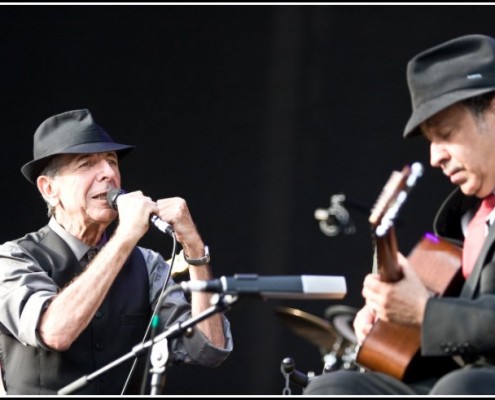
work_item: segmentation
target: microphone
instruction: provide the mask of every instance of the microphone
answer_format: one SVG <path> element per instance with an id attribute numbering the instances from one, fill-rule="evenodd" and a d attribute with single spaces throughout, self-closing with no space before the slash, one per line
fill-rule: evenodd
<path id="1" fill-rule="evenodd" d="M 336 194 L 331 197 L 331 204 L 328 209 L 316 208 L 314 215 L 315 219 L 319 221 L 320 230 L 327 236 L 336 236 L 342 233 L 345 235 L 350 235 L 355 233 L 356 229 L 348 211 L 344 206 L 345 198 L 345 194 Z"/>
<path id="2" fill-rule="evenodd" d="M 170 235 L 173 236 L 174 232 L 172 226 L 160 218 L 156 215 L 152 215 L 150 218 L 150 222 L 157 228 L 161 231 Z M 109 191 L 106 196 L 108 204 L 114 209 L 117 210 L 117 200 L 118 196 L 126 192 L 122 189 L 114 188 Z"/>
<path id="3" fill-rule="evenodd" d="M 290 276 L 259 276 L 256 274 L 236 274 L 231 277 L 222 276 L 218 279 L 206 281 L 196 280 L 180 282 L 180 284 L 184 292 L 188 293 L 197 291 L 202 292 L 208 292 L 241 295 L 249 297 L 274 298 L 307 299 L 340 299 L 344 297 L 346 293 L 346 285 L 345 278 L 340 276 L 324 276 L 312 275 Z"/>

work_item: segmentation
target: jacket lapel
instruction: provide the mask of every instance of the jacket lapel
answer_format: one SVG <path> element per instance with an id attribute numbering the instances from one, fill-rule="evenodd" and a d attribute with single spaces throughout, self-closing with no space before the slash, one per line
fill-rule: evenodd
<path id="1" fill-rule="evenodd" d="M 480 283 L 481 274 L 483 267 L 486 263 L 490 253 L 495 241 L 495 223 L 490 228 L 488 234 L 482 247 L 479 255 L 471 273 L 465 283 L 461 292 L 461 297 L 473 298 Z"/>

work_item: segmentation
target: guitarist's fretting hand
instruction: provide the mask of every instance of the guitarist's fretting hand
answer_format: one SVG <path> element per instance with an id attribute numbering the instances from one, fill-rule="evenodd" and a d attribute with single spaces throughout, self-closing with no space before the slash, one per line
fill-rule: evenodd
<path id="1" fill-rule="evenodd" d="M 398 253 L 398 262 L 404 273 L 404 277 L 400 280 L 396 282 L 385 282 L 381 280 L 378 274 L 368 274 L 365 278 L 362 291 L 366 304 L 357 314 L 354 323 L 358 343 L 361 343 L 369 332 L 374 322 L 378 319 L 405 324 L 414 324 L 421 325 L 423 320 L 427 300 L 430 296 L 430 294 L 409 262 L 402 254 Z"/>

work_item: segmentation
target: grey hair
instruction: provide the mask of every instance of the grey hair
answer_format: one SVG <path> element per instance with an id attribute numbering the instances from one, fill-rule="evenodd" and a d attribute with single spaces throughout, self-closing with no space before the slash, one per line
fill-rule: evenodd
<path id="1" fill-rule="evenodd" d="M 63 158 L 58 155 L 52 158 L 44 168 L 39 175 L 39 176 L 43 175 L 53 179 L 58 174 L 63 164 L 61 161 Z M 55 215 L 55 208 L 43 197 L 44 200 L 47 206 L 47 214 L 49 218 Z"/>

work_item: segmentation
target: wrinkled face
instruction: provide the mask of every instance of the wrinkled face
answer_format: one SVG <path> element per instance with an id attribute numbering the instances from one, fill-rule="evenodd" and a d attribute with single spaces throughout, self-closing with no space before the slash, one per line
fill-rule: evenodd
<path id="1" fill-rule="evenodd" d="M 49 198 L 50 204 L 56 207 L 56 214 L 58 222 L 69 221 L 74 226 L 85 227 L 95 224 L 109 225 L 118 213 L 107 204 L 106 194 L 111 188 L 120 187 L 121 181 L 117 155 L 114 151 L 109 153 L 81 154 L 68 154 L 59 156 L 58 162 L 60 166 L 56 175 L 47 181 L 48 190 L 45 194 L 45 198 Z"/>
<path id="2" fill-rule="evenodd" d="M 430 164 L 434 167 L 441 168 L 444 174 L 467 195 L 472 195 L 482 198 L 494 191 L 495 187 L 495 122 L 494 102 L 481 116 L 475 116 L 463 105 L 458 103 L 443 110 L 421 125 L 421 129 L 424 135 L 430 143 Z"/>

